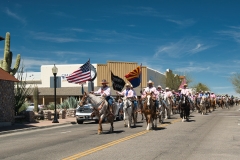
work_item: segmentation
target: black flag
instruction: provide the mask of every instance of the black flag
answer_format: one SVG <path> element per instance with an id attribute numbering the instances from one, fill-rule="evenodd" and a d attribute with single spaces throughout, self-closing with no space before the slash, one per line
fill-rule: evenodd
<path id="1" fill-rule="evenodd" d="M 115 76 L 111 71 L 111 77 L 113 89 L 118 91 L 121 92 L 125 85 L 125 83 L 123 79 L 117 76 Z"/>

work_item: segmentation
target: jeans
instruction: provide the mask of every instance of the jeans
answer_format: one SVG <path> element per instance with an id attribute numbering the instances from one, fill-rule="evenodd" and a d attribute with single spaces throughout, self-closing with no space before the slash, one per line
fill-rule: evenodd
<path id="1" fill-rule="evenodd" d="M 111 105 L 113 104 L 113 100 L 111 96 L 107 96 L 106 99 L 106 100 L 110 106 Z"/>
<path id="2" fill-rule="evenodd" d="M 134 105 L 134 109 L 137 109 L 137 101 L 133 101 Z"/>
<path id="3" fill-rule="evenodd" d="M 159 101 L 157 100 L 156 99 L 155 104 L 156 109 L 160 108 L 159 107 Z"/>

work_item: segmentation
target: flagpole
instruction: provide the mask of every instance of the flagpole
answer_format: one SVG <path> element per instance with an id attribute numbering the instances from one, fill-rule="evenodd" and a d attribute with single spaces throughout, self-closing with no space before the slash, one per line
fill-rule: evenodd
<path id="1" fill-rule="evenodd" d="M 93 83 L 91 78 L 90 83 L 91 87 L 91 91 L 95 90 L 93 88 Z M 91 68 L 90 57 L 89 60 L 89 64 L 90 74 L 90 78 L 91 76 Z"/>
<path id="2" fill-rule="evenodd" d="M 141 74 L 140 72 L 141 76 L 141 93 L 142 91 L 142 76 L 143 78 L 142 73 L 142 62 L 141 64 Z"/>

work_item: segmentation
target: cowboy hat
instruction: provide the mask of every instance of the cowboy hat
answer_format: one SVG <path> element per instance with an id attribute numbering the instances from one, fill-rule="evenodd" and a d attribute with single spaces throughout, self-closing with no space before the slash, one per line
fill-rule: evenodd
<path id="1" fill-rule="evenodd" d="M 108 83 L 104 78 L 101 83 L 102 84 L 107 84 Z"/>
<path id="2" fill-rule="evenodd" d="M 152 84 L 154 83 L 150 80 L 146 83 L 151 84 Z"/>
<path id="3" fill-rule="evenodd" d="M 131 85 L 127 83 L 126 83 L 125 87 L 126 85 L 126 87 Z"/>
<path id="4" fill-rule="evenodd" d="M 158 88 L 162 88 L 159 84 L 157 87 Z"/>
<path id="5" fill-rule="evenodd" d="M 185 86 L 187 86 L 187 84 L 182 85 Z"/>
<path id="6" fill-rule="evenodd" d="M 180 90 L 182 90 L 182 88 L 177 89 Z"/>
<path id="7" fill-rule="evenodd" d="M 166 87 L 165 90 L 169 90 L 169 87 Z"/>

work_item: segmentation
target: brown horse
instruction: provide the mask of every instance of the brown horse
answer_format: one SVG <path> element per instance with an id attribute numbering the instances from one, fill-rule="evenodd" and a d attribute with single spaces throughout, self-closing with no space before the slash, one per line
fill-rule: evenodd
<path id="1" fill-rule="evenodd" d="M 143 109 L 143 102 L 142 98 L 138 98 L 137 101 L 138 107 L 138 111 L 141 115 L 142 116 L 141 120 L 144 120 L 144 115 L 142 111 Z"/>
<path id="2" fill-rule="evenodd" d="M 93 108 L 93 113 L 91 114 L 95 114 L 98 117 L 99 121 L 98 134 L 101 134 L 102 132 L 102 122 L 107 116 L 107 121 L 111 124 L 110 131 L 111 132 L 113 132 L 114 128 L 113 126 L 114 118 L 115 118 L 113 114 L 112 113 L 115 113 L 117 109 L 117 107 L 116 103 L 113 103 L 112 110 L 112 112 L 110 111 L 110 107 L 108 107 L 108 102 L 102 97 L 96 96 L 93 94 L 88 94 L 85 92 L 80 102 L 80 107 L 86 104 L 87 100 L 92 104 Z M 101 105 L 104 100 L 104 103 L 101 107 Z"/>
<path id="3" fill-rule="evenodd" d="M 216 102 L 218 104 L 218 108 L 219 107 L 223 108 L 223 98 L 221 97 L 219 98 L 218 98 Z"/>
<path id="4" fill-rule="evenodd" d="M 216 98 L 210 98 L 210 105 L 213 110 L 217 109 L 216 108 Z"/>
<path id="5" fill-rule="evenodd" d="M 155 100 L 152 95 L 151 93 L 147 93 L 146 96 L 145 100 L 143 104 L 143 108 L 142 111 L 144 114 L 146 118 L 147 126 L 146 130 L 150 130 L 150 123 L 152 123 L 152 129 L 157 128 L 157 116 L 156 111 Z M 155 120 L 155 124 L 154 126 L 153 120 Z"/>

